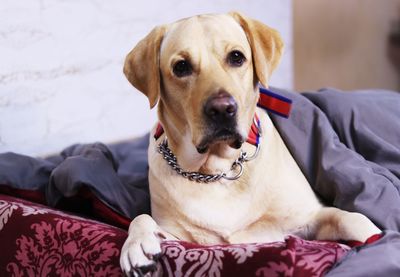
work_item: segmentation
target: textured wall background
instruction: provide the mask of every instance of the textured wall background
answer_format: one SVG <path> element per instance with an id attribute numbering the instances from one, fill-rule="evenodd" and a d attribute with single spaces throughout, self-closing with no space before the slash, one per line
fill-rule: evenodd
<path id="1" fill-rule="evenodd" d="M 236 10 L 258 19 L 279 30 L 287 45 L 286 52 L 281 65 L 271 80 L 273 85 L 288 88 L 292 88 L 292 27 L 291 0 L 275 1 L 256 0 L 248 1 L 244 0 L 164 1 L 147 0 L 143 1 L 122 0 L 116 1 L 84 0 L 38 0 L 24 1 L 2 0 L 0 7 L 0 152 L 11 151 L 32 155 L 43 155 L 56 152 L 73 143 L 82 143 L 98 141 L 111 142 L 130 138 L 148 131 L 156 119 L 155 110 L 149 112 L 147 100 L 142 94 L 136 93 L 122 74 L 122 65 L 125 56 L 138 40 L 145 36 L 155 25 L 169 22 L 195 14 Z"/>

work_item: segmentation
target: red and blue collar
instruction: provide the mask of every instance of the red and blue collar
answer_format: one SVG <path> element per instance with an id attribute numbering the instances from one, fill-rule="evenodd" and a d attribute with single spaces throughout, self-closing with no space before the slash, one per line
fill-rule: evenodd
<path id="1" fill-rule="evenodd" d="M 269 90 L 264 88 L 259 88 L 259 98 L 257 106 L 267 111 L 285 118 L 288 118 L 291 110 L 292 100 Z M 260 121 L 256 113 L 248 135 L 247 142 L 253 145 L 258 146 L 260 139 L 261 134 L 260 132 L 261 128 Z M 153 137 L 157 140 L 164 132 L 162 125 L 158 123 L 156 131 Z"/>
<path id="2" fill-rule="evenodd" d="M 259 87 L 259 93 L 260 91 L 259 98 L 257 105 L 259 107 L 267 111 L 282 117 L 287 118 L 289 117 L 291 109 L 292 104 L 292 100 L 276 93 L 264 88 Z"/>

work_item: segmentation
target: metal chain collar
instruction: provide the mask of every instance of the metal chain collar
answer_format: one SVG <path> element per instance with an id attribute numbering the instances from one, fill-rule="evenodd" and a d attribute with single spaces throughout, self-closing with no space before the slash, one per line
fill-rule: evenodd
<path id="1" fill-rule="evenodd" d="M 230 171 L 217 174 L 204 174 L 197 172 L 191 172 L 183 170 L 179 165 L 176 157 L 168 146 L 168 141 L 166 136 L 163 141 L 158 145 L 158 152 L 163 155 L 163 157 L 167 162 L 178 174 L 191 181 L 195 181 L 201 183 L 208 183 L 217 181 L 222 178 L 228 180 L 235 180 L 241 177 L 243 173 L 243 163 L 254 159 L 258 155 L 260 147 L 260 143 L 256 145 L 256 150 L 252 156 L 248 156 L 247 153 L 241 150 L 239 157 L 233 163 Z M 257 124 L 258 129 L 259 133 L 259 137 L 261 137 L 261 126 Z M 234 175 L 231 173 L 235 173 Z"/>

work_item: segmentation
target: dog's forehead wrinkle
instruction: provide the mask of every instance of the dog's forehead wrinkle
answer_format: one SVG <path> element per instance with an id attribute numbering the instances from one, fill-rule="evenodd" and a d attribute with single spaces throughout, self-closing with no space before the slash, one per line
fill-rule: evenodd
<path id="1" fill-rule="evenodd" d="M 231 43 L 234 42 L 241 45 L 245 40 L 247 43 L 247 37 L 244 31 L 238 23 L 232 18 L 226 15 L 208 15 L 204 16 L 202 15 L 185 19 L 171 24 L 165 36 L 162 46 L 165 44 L 171 44 L 178 41 L 180 45 L 187 45 L 190 47 L 204 47 L 198 43 L 210 44 L 211 43 L 214 45 L 206 45 L 210 47 L 216 47 L 215 43 L 219 43 L 226 41 Z M 193 43 L 194 40 L 196 44 Z"/>
<path id="2" fill-rule="evenodd" d="M 194 18 L 189 18 L 185 20 L 176 22 L 171 24 L 169 29 L 165 37 L 165 41 L 168 42 L 172 41 L 173 42 L 179 41 L 181 43 L 183 42 L 192 40 L 192 39 L 203 35 L 203 30 L 202 26 L 198 22 L 197 17 L 192 17 Z"/>

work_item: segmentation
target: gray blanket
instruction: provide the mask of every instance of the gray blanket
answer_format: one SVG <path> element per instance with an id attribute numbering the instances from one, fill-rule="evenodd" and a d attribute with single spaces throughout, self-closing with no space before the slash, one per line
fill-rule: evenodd
<path id="1" fill-rule="evenodd" d="M 361 212 L 375 222 L 385 233 L 384 237 L 374 244 L 355 248 L 329 272 L 328 276 L 400 276 L 400 108 L 400 93 L 385 91 L 364 91 L 345 93 L 331 89 L 326 89 L 316 93 L 299 94 L 277 89 L 272 90 L 293 100 L 293 108 L 289 120 L 270 114 L 271 118 L 306 177 L 323 202 L 345 210 Z M 22 189 L 38 190 L 44 193 L 48 204 L 54 206 L 63 198 L 73 195 L 83 186 L 87 187 L 99 198 L 110 207 L 124 216 L 132 218 L 141 213 L 150 213 L 147 179 L 147 154 L 148 136 L 129 142 L 107 146 L 100 143 L 85 145 L 75 145 L 66 149 L 58 156 L 40 159 L 9 153 L 0 154 L 0 184 Z"/>
<path id="2" fill-rule="evenodd" d="M 346 93 L 331 89 L 326 89 L 316 93 L 304 93 L 303 96 L 280 90 L 279 93 L 294 100 L 291 118 L 287 120 L 271 115 L 275 124 L 297 162 L 313 188 L 325 203 L 345 210 L 363 213 L 376 223 L 386 233 L 382 239 L 371 245 L 354 249 L 327 275 L 332 276 L 400 276 L 400 174 L 400 93 L 385 91 L 361 91 Z"/>

